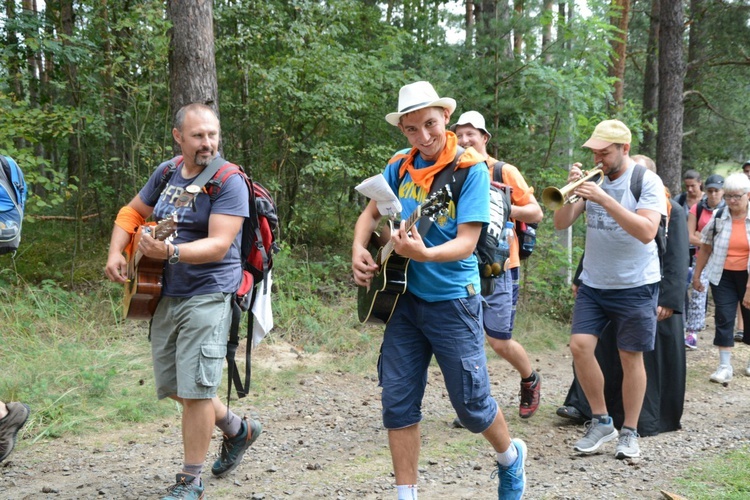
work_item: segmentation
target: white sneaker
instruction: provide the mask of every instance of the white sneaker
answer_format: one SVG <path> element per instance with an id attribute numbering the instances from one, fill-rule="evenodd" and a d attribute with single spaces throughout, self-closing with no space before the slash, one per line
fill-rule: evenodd
<path id="1" fill-rule="evenodd" d="M 748 362 L 748 364 L 745 370 L 745 374 L 746 376 L 750 376 L 750 362 Z"/>
<path id="2" fill-rule="evenodd" d="M 732 380 L 733 376 L 733 369 L 731 365 L 719 365 L 716 371 L 710 377 L 710 381 L 718 383 L 725 384 Z"/>

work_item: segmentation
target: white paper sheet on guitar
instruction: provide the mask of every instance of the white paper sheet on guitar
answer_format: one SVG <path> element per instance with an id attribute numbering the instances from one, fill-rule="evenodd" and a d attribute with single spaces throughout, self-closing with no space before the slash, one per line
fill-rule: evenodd
<path id="1" fill-rule="evenodd" d="M 393 192 L 384 177 L 381 173 L 366 179 L 354 188 L 363 195 L 377 202 L 378 209 L 381 215 L 391 217 L 395 217 L 401 213 L 402 207 L 398 198 Z"/>

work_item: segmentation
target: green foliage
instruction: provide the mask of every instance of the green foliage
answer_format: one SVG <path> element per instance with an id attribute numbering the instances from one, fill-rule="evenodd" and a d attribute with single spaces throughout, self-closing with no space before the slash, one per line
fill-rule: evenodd
<path id="1" fill-rule="evenodd" d="M 582 253 L 581 245 L 574 246 L 572 257 L 570 261 L 566 249 L 556 244 L 556 239 L 551 217 L 547 217 L 540 225 L 537 231 L 537 246 L 533 255 L 522 264 L 522 280 L 519 300 L 528 311 L 565 323 L 569 323 L 572 317 L 572 308 L 574 301 L 574 296 L 568 281 L 576 269 Z"/>

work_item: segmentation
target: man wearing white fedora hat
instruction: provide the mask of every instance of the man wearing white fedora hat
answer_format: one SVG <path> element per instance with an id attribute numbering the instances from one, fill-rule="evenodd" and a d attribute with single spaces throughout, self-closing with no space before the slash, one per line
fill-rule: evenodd
<path id="1" fill-rule="evenodd" d="M 510 247 L 510 260 L 507 272 L 496 278 L 494 291 L 485 297 L 486 303 L 483 312 L 483 323 L 489 344 L 497 354 L 510 363 L 521 375 L 519 417 L 524 418 L 531 418 L 538 408 L 540 399 L 541 377 L 533 368 L 526 352 L 522 345 L 512 338 L 519 290 L 519 271 L 520 263 L 518 238 L 513 238 Z M 484 116 L 476 111 L 467 111 L 461 115 L 456 123 L 449 128 L 455 132 L 460 146 L 465 148 L 472 147 L 485 157 L 490 171 L 490 178 L 511 187 L 511 221 L 519 220 L 528 223 L 537 223 L 541 221 L 543 213 L 530 187 L 516 166 L 506 163 L 502 163 L 488 155 L 487 145 L 491 135 L 486 129 Z M 453 425 L 462 426 L 458 418 Z"/>
<path id="2" fill-rule="evenodd" d="M 418 463 L 421 437 L 420 433 L 421 409 L 430 361 L 434 355 L 441 369 L 452 405 L 466 428 L 485 437 L 497 452 L 498 499 L 521 499 L 526 485 L 525 469 L 526 445 L 521 439 L 511 439 L 501 410 L 491 395 L 485 354 L 478 264 L 473 252 L 484 224 L 489 223 L 489 176 L 484 158 L 471 147 L 461 153 L 454 133 L 445 129 L 457 104 L 453 98 L 440 98 L 430 83 L 422 81 L 406 85 L 399 92 L 398 111 L 387 115 L 386 120 L 404 133 L 412 148 L 398 152 L 387 165 L 383 175 L 400 200 L 404 219 L 414 212 L 430 193 L 444 186 L 442 178 L 466 174 L 460 192 L 449 204 L 446 213 L 436 217 L 432 223 L 422 220 L 412 232 L 403 223 L 390 235 L 395 253 L 409 259 L 406 291 L 398 300 L 385 329 L 378 366 L 379 383 L 382 388 L 382 419 L 388 434 L 399 500 L 417 499 Z M 353 277 L 357 285 L 367 287 L 379 269 L 366 247 L 381 218 L 376 201 L 370 201 L 356 222 L 352 252 Z"/>

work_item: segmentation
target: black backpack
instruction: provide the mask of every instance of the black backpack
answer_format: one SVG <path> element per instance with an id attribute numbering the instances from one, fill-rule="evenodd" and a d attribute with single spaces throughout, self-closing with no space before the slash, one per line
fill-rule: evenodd
<path id="1" fill-rule="evenodd" d="M 516 219 L 515 226 L 516 236 L 519 243 L 519 259 L 524 260 L 531 256 L 536 245 L 536 231 L 538 227 L 538 223 L 527 223 Z M 505 162 L 499 160 L 493 167 L 493 180 L 496 180 L 502 184 L 502 168 Z"/>

